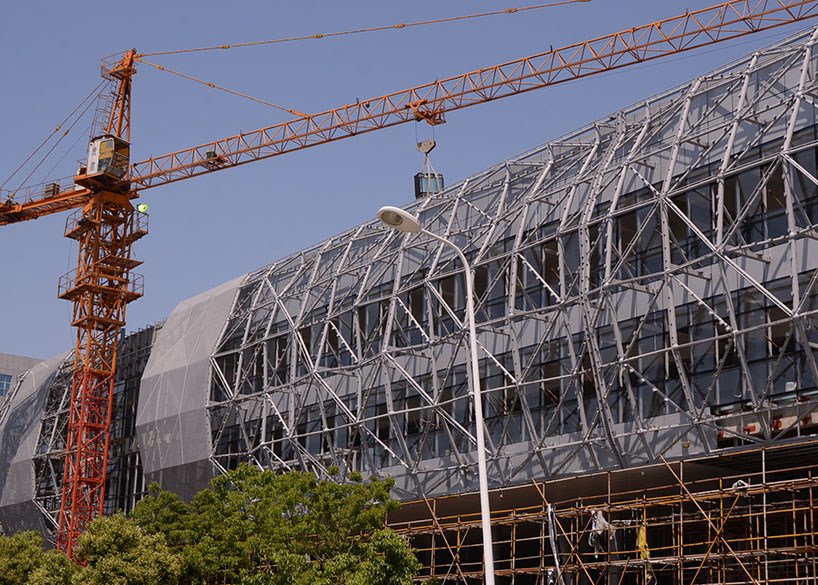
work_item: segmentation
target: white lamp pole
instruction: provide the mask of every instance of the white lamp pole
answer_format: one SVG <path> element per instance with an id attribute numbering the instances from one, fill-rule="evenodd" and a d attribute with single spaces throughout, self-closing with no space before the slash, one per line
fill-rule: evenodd
<path id="1" fill-rule="evenodd" d="M 378 217 L 387 227 L 410 233 L 421 233 L 450 247 L 455 251 L 464 267 L 466 286 L 466 312 L 469 330 L 470 350 L 470 379 L 473 395 L 476 430 L 481 517 L 485 571 L 485 585 L 494 585 L 494 565 L 488 490 L 486 456 L 481 390 L 478 362 L 477 342 L 473 294 L 473 278 L 471 268 L 461 249 L 450 241 L 422 228 L 416 218 L 401 208 L 386 206 L 378 210 Z"/>

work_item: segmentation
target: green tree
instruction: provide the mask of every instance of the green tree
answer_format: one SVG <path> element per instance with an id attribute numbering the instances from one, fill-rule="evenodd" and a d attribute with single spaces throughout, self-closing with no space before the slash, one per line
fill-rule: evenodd
<path id="1" fill-rule="evenodd" d="M 31 572 L 25 585 L 71 585 L 73 577 L 80 569 L 65 553 L 57 549 L 53 549 L 46 552 L 43 556 L 38 567 Z"/>
<path id="2" fill-rule="evenodd" d="M 413 583 L 413 579 L 417 574 L 421 567 L 420 563 L 403 538 L 389 528 L 374 532 L 371 543 L 371 549 L 365 559 L 349 579 L 349 585 L 397 585 Z"/>
<path id="3" fill-rule="evenodd" d="M 404 540 L 385 526 L 386 513 L 399 509 L 399 504 L 388 495 L 394 480 L 362 482 L 359 474 L 351 474 L 350 483 L 317 480 L 313 474 L 293 472 L 281 475 L 247 466 L 243 466 L 214 480 L 209 495 L 193 502 L 194 507 L 201 506 L 210 512 L 227 511 L 221 524 L 227 535 L 242 545 L 233 545 L 232 555 L 245 555 L 236 566 L 241 583 L 287 585 L 333 585 L 339 583 L 394 585 L 409 584 L 419 569 L 419 564 Z M 223 505 L 214 508 L 215 502 Z"/>
<path id="4" fill-rule="evenodd" d="M 90 523 L 86 532 L 79 537 L 75 553 L 76 560 L 85 564 L 73 577 L 73 584 L 78 585 L 178 585 L 181 568 L 181 562 L 177 555 L 167 546 L 164 535 L 158 534 L 146 534 L 138 525 L 121 514 L 108 517 L 98 517 Z"/>
<path id="5" fill-rule="evenodd" d="M 168 545 L 174 547 L 181 546 L 191 541 L 196 535 L 196 523 L 191 513 L 189 504 L 182 502 L 174 492 L 161 490 L 159 482 L 152 482 L 148 488 L 148 492 L 136 505 L 129 515 L 147 534 L 164 534 Z"/>
<path id="6" fill-rule="evenodd" d="M 135 506 L 128 516 L 149 535 L 163 535 L 167 544 L 175 550 L 181 561 L 179 583 L 196 583 L 201 581 L 208 572 L 208 568 L 218 562 L 218 553 L 214 551 L 212 555 L 202 556 L 206 549 L 202 540 L 207 538 L 205 528 L 197 515 L 193 513 L 189 504 L 180 500 L 175 493 L 161 489 L 157 482 L 153 482 L 149 485 L 148 492 Z"/>
<path id="7" fill-rule="evenodd" d="M 277 474 L 245 465 L 213 480 L 210 488 L 199 493 L 190 505 L 179 502 L 175 496 L 152 485 L 150 494 L 135 507 L 131 517 L 149 534 L 162 534 L 172 546 L 177 547 L 183 560 L 182 583 L 197 583 L 210 577 L 239 585 L 409 585 L 421 567 L 405 540 L 385 526 L 386 513 L 400 508 L 398 503 L 389 496 L 393 480 L 363 482 L 359 474 L 353 473 L 348 483 L 318 480 L 313 474 L 296 472 Z"/>
<path id="8" fill-rule="evenodd" d="M 34 531 L 19 532 L 10 537 L 0 536 L 0 585 L 20 585 L 26 583 L 30 575 L 40 564 L 44 555 L 42 544 L 43 540 L 40 534 Z"/>

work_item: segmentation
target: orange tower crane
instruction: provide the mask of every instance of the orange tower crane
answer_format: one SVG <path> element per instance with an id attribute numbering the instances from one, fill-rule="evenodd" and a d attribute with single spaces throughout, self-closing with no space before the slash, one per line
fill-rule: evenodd
<path id="1" fill-rule="evenodd" d="M 131 245 L 147 233 L 146 216 L 136 213 L 131 202 L 142 190 L 407 122 L 443 123 L 448 112 L 677 53 L 818 16 L 818 0 L 733 0 L 716 6 L 483 69 L 323 112 L 131 164 L 130 159 L 130 91 L 136 63 L 144 60 L 132 49 L 115 62 L 103 65 L 103 77 L 117 85 L 107 105 L 104 133 L 91 141 L 87 165 L 74 178 L 74 185 L 61 189 L 52 183 L 43 189 L 26 191 L 23 201 L 0 201 L 0 225 L 12 224 L 71 209 L 78 209 L 66 222 L 65 236 L 79 241 L 78 268 L 60 279 L 59 296 L 74 302 L 72 325 L 77 328 L 75 361 L 58 534 L 59 547 L 71 555 L 77 539 L 94 516 L 102 512 L 118 335 L 125 322 L 125 305 L 143 295 L 142 277 L 130 271 L 141 263 L 132 257 Z"/>

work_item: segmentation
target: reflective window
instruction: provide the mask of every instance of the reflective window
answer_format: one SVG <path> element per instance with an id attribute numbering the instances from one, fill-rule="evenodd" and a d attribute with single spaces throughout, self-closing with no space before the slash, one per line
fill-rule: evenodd
<path id="1" fill-rule="evenodd" d="M 12 376 L 4 374 L 0 374 L 0 396 L 6 395 L 11 389 Z"/>

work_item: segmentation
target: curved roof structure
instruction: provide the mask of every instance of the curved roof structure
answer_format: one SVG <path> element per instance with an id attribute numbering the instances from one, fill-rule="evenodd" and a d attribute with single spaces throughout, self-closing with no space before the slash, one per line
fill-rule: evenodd
<path id="1" fill-rule="evenodd" d="M 409 208 L 427 229 L 455 241 L 475 268 L 480 365 L 490 454 L 490 484 L 496 487 L 687 456 L 753 443 L 767 444 L 814 432 L 811 416 L 818 372 L 813 354 L 818 204 L 816 197 L 815 32 L 811 30 L 486 170 Z M 402 234 L 370 222 L 249 275 L 242 283 L 212 358 L 207 410 L 212 463 L 223 470 L 247 460 L 266 467 L 325 470 L 331 465 L 394 477 L 406 497 L 475 489 L 475 430 L 466 371 L 468 339 L 464 319 L 463 269 L 449 249 L 421 234 Z"/>

